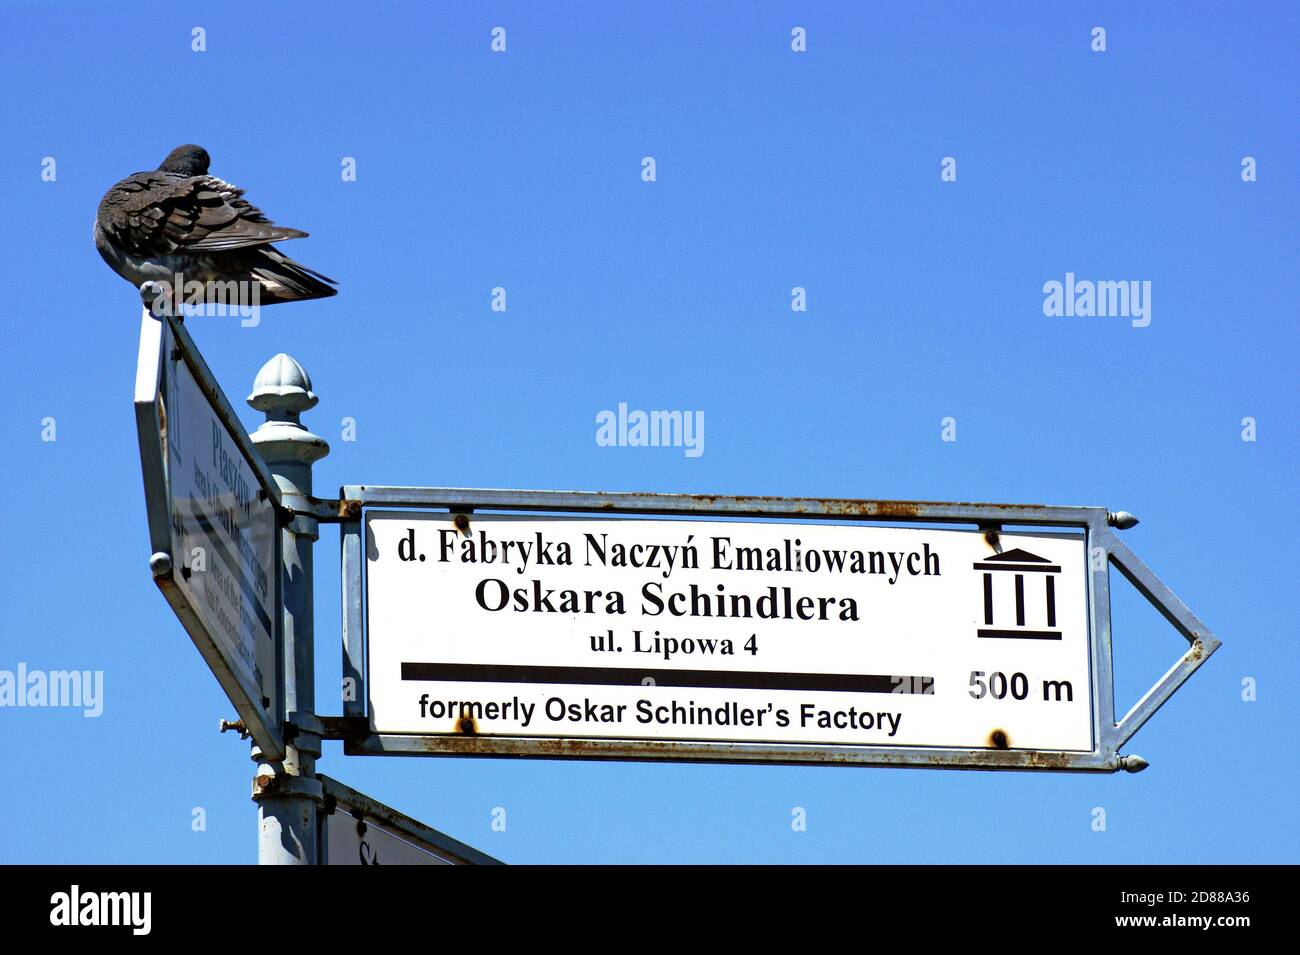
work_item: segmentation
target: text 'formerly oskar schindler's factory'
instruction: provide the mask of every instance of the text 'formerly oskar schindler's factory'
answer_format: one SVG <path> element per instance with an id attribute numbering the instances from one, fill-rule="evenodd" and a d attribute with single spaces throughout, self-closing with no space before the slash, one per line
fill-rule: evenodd
<path id="1" fill-rule="evenodd" d="M 671 727 L 739 727 L 861 730 L 885 732 L 891 738 L 899 731 L 903 713 L 891 710 L 873 710 L 855 706 L 828 708 L 810 703 L 778 707 L 773 703 L 757 706 L 747 706 L 732 702 L 707 706 L 675 699 L 664 702 L 641 699 L 632 704 L 601 702 L 590 697 L 574 700 L 551 696 L 542 703 L 530 702 L 517 695 L 505 700 L 442 700 L 423 693 L 418 700 L 420 716 L 437 721 L 448 719 L 481 721 L 512 720 L 527 730 L 535 722 L 605 724 L 625 724 L 630 720 L 638 724 Z"/>
<path id="2" fill-rule="evenodd" d="M 860 621 L 858 599 L 851 595 L 802 592 L 794 586 L 771 585 L 747 592 L 732 592 L 721 582 L 710 588 L 694 584 L 679 589 L 667 583 L 676 571 L 700 569 L 702 553 L 713 571 L 835 575 L 876 577 L 892 587 L 905 577 L 938 577 L 941 573 L 939 554 L 925 541 L 919 550 L 895 551 L 803 546 L 801 538 L 783 538 L 779 545 L 764 547 L 738 546 L 726 535 L 711 535 L 701 547 L 689 533 L 681 544 L 627 544 L 609 540 L 609 534 L 585 532 L 576 546 L 568 540 L 550 540 L 542 530 L 522 539 L 495 539 L 486 532 L 439 528 L 432 550 L 426 553 L 413 528 L 408 528 L 396 547 L 399 561 L 485 566 L 501 576 L 484 576 L 475 586 L 474 599 L 487 612 L 627 614 L 629 601 L 623 590 L 551 588 L 537 575 L 541 568 L 582 566 L 620 568 L 658 572 L 640 585 L 638 609 L 643 616 L 700 617 Z"/>

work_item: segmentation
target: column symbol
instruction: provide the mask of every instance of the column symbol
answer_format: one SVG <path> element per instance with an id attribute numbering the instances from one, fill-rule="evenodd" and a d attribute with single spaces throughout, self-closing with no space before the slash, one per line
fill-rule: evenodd
<path id="1" fill-rule="evenodd" d="M 1056 628 L 1055 580 L 1062 568 L 1044 558 L 1021 549 L 1014 549 L 973 564 L 974 569 L 983 572 L 983 627 L 978 630 L 979 638 L 1004 638 L 1061 640 L 1063 633 Z M 1027 574 L 1033 586 L 1041 573 L 1045 599 L 1045 629 L 1027 628 L 1025 592 Z M 1014 625 L 1006 623 L 999 626 L 995 620 L 996 575 L 1011 576 L 1014 597 Z"/>

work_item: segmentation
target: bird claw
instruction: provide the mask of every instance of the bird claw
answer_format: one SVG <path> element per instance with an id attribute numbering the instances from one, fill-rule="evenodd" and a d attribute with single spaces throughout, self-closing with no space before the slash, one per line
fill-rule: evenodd
<path id="1" fill-rule="evenodd" d="M 164 284 L 150 279 L 140 285 L 139 290 L 142 303 L 145 308 L 154 318 L 159 319 L 171 313 L 170 305 L 171 301 L 169 291 Z"/>

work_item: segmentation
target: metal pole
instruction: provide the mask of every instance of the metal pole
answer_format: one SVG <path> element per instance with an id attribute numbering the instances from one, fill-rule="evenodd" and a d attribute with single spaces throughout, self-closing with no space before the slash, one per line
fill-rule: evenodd
<path id="1" fill-rule="evenodd" d="M 259 811 L 259 864 L 317 864 L 319 860 L 317 813 L 323 799 L 323 787 L 315 775 L 315 762 L 320 754 L 320 726 L 314 711 L 313 582 L 313 546 L 318 537 L 318 521 L 311 515 L 312 465 L 330 451 L 325 441 L 302 426 L 298 415 L 318 402 L 305 369 L 289 355 L 280 353 L 265 364 L 257 375 L 248 403 L 266 415 L 266 420 L 250 437 L 268 466 L 293 517 L 281 527 L 282 561 L 280 572 L 282 607 L 282 697 L 284 701 L 286 755 L 282 761 L 267 760 L 255 745 L 252 756 L 257 765 L 252 794 Z"/>

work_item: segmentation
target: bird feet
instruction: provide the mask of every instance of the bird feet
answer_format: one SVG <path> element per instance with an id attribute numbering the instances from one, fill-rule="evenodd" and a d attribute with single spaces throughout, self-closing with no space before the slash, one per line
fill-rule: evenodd
<path id="1" fill-rule="evenodd" d="M 142 303 L 151 316 L 157 319 L 170 315 L 178 321 L 183 321 L 183 316 L 172 308 L 172 302 L 171 289 L 164 283 L 150 280 L 141 284 L 139 288 Z"/>

